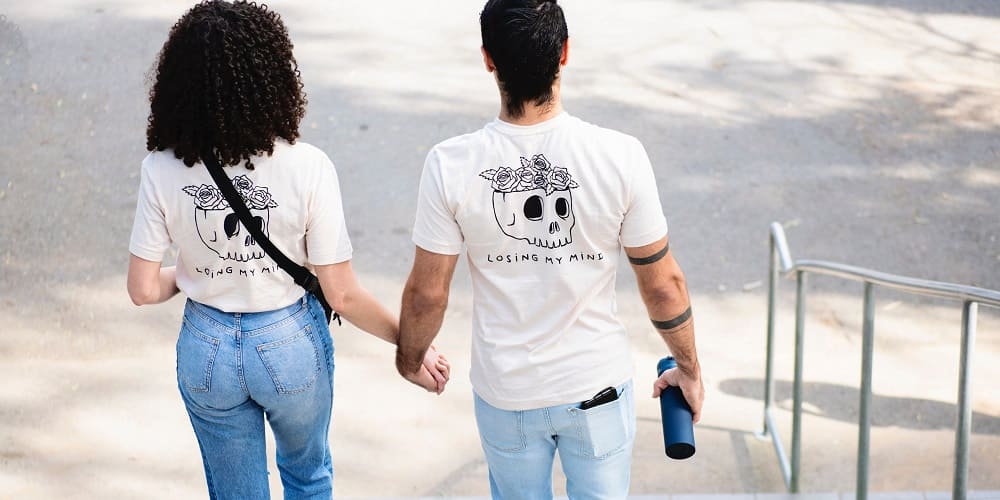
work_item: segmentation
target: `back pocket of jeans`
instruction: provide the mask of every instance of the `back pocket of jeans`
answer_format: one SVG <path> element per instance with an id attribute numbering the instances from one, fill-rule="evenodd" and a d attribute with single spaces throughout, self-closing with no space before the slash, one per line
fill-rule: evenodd
<path id="1" fill-rule="evenodd" d="M 523 418 L 523 412 L 503 410 L 493 407 L 476 395 L 475 400 L 475 415 L 477 424 L 483 444 L 494 450 L 501 452 L 518 452 L 526 449 L 526 439 L 522 428 Z"/>
<path id="2" fill-rule="evenodd" d="M 213 367 L 219 346 L 219 340 L 198 331 L 185 318 L 178 340 L 176 348 L 177 352 L 177 372 L 179 380 L 187 390 L 194 392 L 209 392 L 211 385 L 211 379 Z"/>
<path id="3" fill-rule="evenodd" d="M 583 442 L 581 454 L 597 459 L 604 458 L 622 450 L 628 439 L 628 425 L 624 405 L 629 403 L 623 395 L 616 400 L 585 410 L 574 408 L 570 410 L 574 416 Z"/>
<path id="4" fill-rule="evenodd" d="M 258 346 L 257 351 L 273 382 L 279 394 L 293 394 L 303 392 L 312 387 L 320 372 L 319 355 L 313 339 L 310 326 L 306 325 L 301 331 L 286 338 Z"/>

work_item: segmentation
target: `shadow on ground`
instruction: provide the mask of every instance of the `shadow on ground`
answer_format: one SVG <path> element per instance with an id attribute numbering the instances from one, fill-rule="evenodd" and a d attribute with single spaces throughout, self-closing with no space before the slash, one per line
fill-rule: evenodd
<path id="1" fill-rule="evenodd" d="M 916 398 L 888 396 L 872 393 L 871 421 L 872 427 L 896 427 L 915 430 L 952 430 L 956 428 L 958 411 L 957 405 L 943 402 Z M 804 382 L 803 387 L 803 413 L 850 423 L 857 423 L 860 391 L 856 388 L 835 384 L 819 382 Z M 762 400 L 764 391 L 763 379 L 726 379 L 719 384 L 719 389 L 724 393 L 745 398 Z M 976 434 L 1000 435 L 1000 417 L 973 411 L 972 420 L 972 432 Z M 793 394 L 792 382 L 784 380 L 776 380 L 774 390 L 775 401 L 783 408 L 790 409 Z"/>

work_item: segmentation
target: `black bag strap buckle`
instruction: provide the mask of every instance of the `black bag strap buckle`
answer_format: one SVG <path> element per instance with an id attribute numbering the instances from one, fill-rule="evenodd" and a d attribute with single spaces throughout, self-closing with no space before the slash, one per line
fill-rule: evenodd
<path id="1" fill-rule="evenodd" d="M 300 285 L 306 290 L 313 294 L 317 294 L 317 291 L 321 289 L 320 283 L 317 277 L 311 273 L 304 277 L 303 281 Z"/>

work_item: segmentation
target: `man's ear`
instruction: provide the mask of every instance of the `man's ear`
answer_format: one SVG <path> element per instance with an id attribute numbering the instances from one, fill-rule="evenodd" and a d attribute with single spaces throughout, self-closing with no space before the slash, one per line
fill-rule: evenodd
<path id="1" fill-rule="evenodd" d="M 570 45 L 570 40 L 568 37 L 564 42 L 564 43 L 560 59 L 560 65 L 563 66 L 567 65 L 569 55 Z"/>
<path id="2" fill-rule="evenodd" d="M 484 47 L 481 47 L 481 51 L 483 59 L 484 64 L 487 71 L 491 73 L 495 72 L 496 68 L 491 57 Z"/>

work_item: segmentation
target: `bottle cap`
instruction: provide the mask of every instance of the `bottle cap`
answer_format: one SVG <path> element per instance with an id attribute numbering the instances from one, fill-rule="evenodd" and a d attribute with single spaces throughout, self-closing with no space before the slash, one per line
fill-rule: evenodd
<path id="1" fill-rule="evenodd" d="M 671 355 L 660 360 L 657 365 L 657 370 L 658 376 L 668 369 L 674 368 L 678 365 L 675 360 Z"/>

